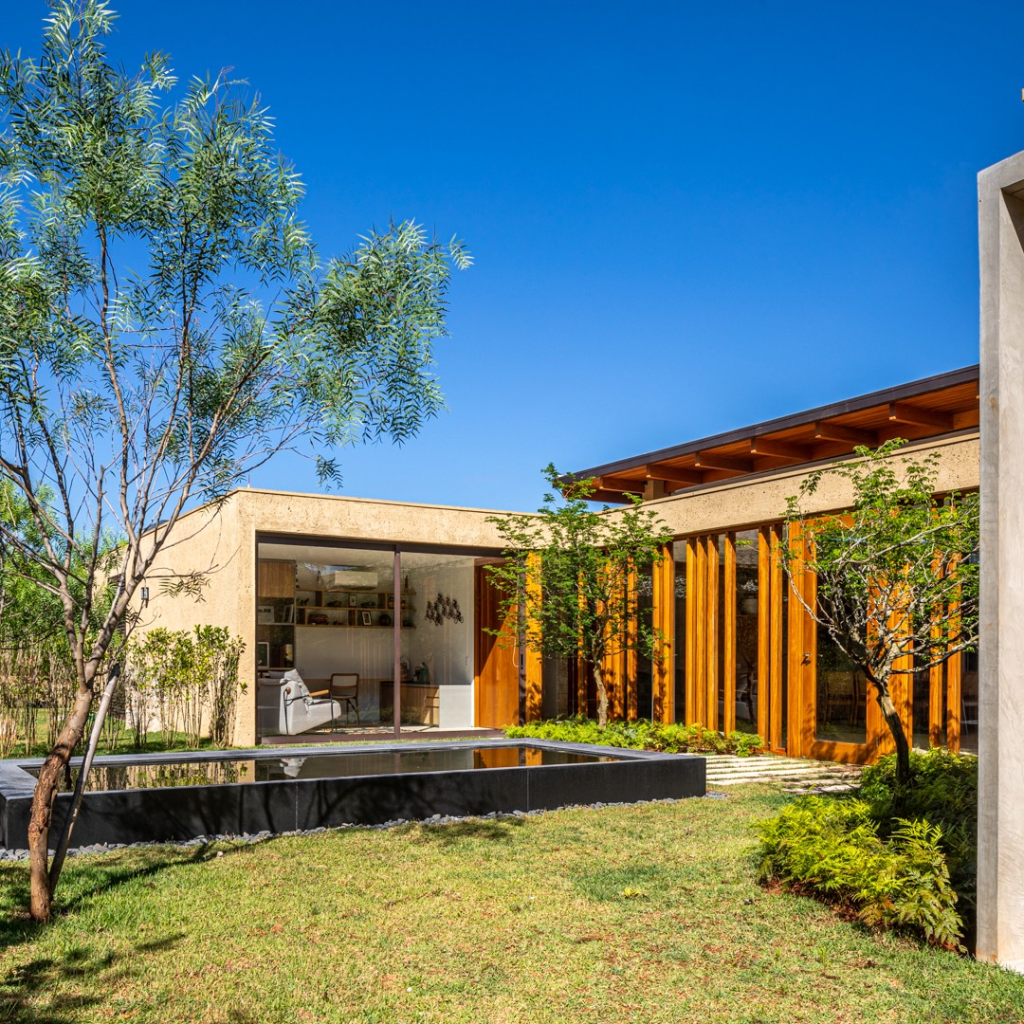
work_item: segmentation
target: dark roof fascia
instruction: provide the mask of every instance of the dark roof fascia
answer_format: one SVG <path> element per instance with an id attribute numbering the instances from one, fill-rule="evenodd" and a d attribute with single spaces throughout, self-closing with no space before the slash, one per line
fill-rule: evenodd
<path id="1" fill-rule="evenodd" d="M 896 401 L 900 401 L 963 384 L 979 378 L 979 364 L 969 366 L 805 411 L 781 417 L 738 429 L 564 475 L 562 482 L 617 474 L 644 464 L 665 461 L 772 432 L 789 429 L 814 421 L 828 419 Z"/>

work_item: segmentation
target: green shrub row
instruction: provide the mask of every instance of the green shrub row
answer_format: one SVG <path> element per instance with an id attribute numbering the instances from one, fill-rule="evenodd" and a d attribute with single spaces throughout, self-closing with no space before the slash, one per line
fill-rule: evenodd
<path id="1" fill-rule="evenodd" d="M 755 735 L 734 731 L 727 736 L 699 725 L 664 724 L 645 720 L 630 722 L 611 722 L 602 727 L 595 721 L 581 717 L 550 720 L 509 727 L 505 731 L 509 738 L 533 738 L 667 752 L 726 753 L 747 756 L 761 751 L 764 745 L 762 739 Z"/>
<path id="2" fill-rule="evenodd" d="M 900 927 L 919 931 L 931 943 L 959 949 L 963 927 L 940 842 L 940 829 L 925 822 L 895 819 L 888 838 L 882 838 L 870 804 L 863 800 L 835 800 L 808 795 L 786 808 L 778 817 L 756 824 L 762 846 L 759 876 L 763 882 L 777 882 L 799 892 L 819 895 L 857 914 L 866 924 L 876 927 Z"/>
<path id="3" fill-rule="evenodd" d="M 865 769 L 858 799 L 803 797 L 788 807 L 778 817 L 756 824 L 761 842 L 760 877 L 765 881 L 775 881 L 795 890 L 822 897 L 854 911 L 870 926 L 913 928 L 935 944 L 958 948 L 965 931 L 973 931 L 976 893 L 977 802 L 977 758 L 937 748 L 925 753 L 911 753 L 911 785 L 902 789 L 896 786 L 895 754 Z"/>

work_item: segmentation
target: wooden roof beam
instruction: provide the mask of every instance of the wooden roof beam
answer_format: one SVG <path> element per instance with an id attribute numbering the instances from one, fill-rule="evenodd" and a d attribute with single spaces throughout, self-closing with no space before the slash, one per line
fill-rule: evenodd
<path id="1" fill-rule="evenodd" d="M 605 491 L 619 491 L 639 494 L 643 494 L 646 484 L 646 480 L 629 479 L 621 476 L 614 476 L 610 475 L 600 477 L 598 483 L 599 489 Z"/>
<path id="2" fill-rule="evenodd" d="M 911 405 L 906 402 L 891 402 L 889 406 L 889 420 L 893 422 L 932 427 L 945 431 L 952 431 L 954 427 L 954 418 L 952 414 Z"/>
<path id="3" fill-rule="evenodd" d="M 873 448 L 878 446 L 878 439 L 875 432 L 851 427 L 823 420 L 814 423 L 814 436 L 816 440 L 849 443 L 856 445 L 862 445 Z"/>
<path id="4" fill-rule="evenodd" d="M 813 461 L 814 457 L 812 449 L 804 446 L 762 437 L 753 437 L 750 442 L 751 455 L 772 457 L 794 462 L 806 462 Z"/>
<path id="5" fill-rule="evenodd" d="M 647 480 L 660 480 L 673 485 L 689 486 L 703 483 L 703 475 L 700 471 L 654 463 L 644 467 L 645 476 Z"/>
<path id="6" fill-rule="evenodd" d="M 695 465 L 698 469 L 715 470 L 740 475 L 754 472 L 755 468 L 753 460 L 732 458 L 718 455 L 712 452 L 698 452 L 695 456 Z"/>
<path id="7" fill-rule="evenodd" d="M 628 503 L 628 499 L 624 497 L 623 492 L 599 489 L 587 497 L 587 501 L 607 503 Z"/>

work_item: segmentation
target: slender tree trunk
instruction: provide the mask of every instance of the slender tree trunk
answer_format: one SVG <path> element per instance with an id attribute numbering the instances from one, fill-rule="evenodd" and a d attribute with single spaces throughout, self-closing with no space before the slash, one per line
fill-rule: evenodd
<path id="1" fill-rule="evenodd" d="M 901 719 L 889 692 L 888 679 L 883 683 L 874 678 L 878 694 L 877 701 L 895 743 L 897 759 L 896 781 L 898 789 L 905 790 L 911 780 L 910 760 L 909 756 L 910 750 L 909 743 Z"/>
<path id="2" fill-rule="evenodd" d="M 608 697 L 600 661 L 593 662 L 593 670 L 598 698 L 598 724 L 603 727 L 607 725 L 608 719 Z"/>
<path id="3" fill-rule="evenodd" d="M 57 887 L 82 801 L 88 776 L 100 739 L 106 716 L 120 673 L 119 667 L 116 663 L 111 668 L 95 717 L 87 750 L 80 769 L 71 806 L 65 819 L 53 859 L 49 869 L 49 889 L 51 898 Z"/>
<path id="4" fill-rule="evenodd" d="M 48 861 L 49 836 L 53 811 L 61 777 L 66 770 L 73 750 L 82 737 L 93 698 L 92 687 L 87 684 L 80 687 L 71 714 L 60 733 L 53 749 L 42 766 L 34 792 L 28 831 L 30 858 L 30 912 L 33 919 L 39 922 L 49 921 L 51 915 L 52 891 L 49 878 Z"/>

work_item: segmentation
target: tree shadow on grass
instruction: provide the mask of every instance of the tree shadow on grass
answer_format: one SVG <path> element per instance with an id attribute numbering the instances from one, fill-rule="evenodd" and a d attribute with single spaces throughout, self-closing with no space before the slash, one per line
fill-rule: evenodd
<path id="1" fill-rule="evenodd" d="M 414 843 L 429 844 L 441 847 L 452 847 L 468 839 L 479 839 L 496 842 L 508 842 L 512 837 L 514 832 L 525 824 L 525 819 L 516 817 L 497 819 L 468 819 L 452 823 L 432 825 L 420 825 L 415 834 L 409 836 Z"/>
<path id="2" fill-rule="evenodd" d="M 53 918 L 49 924 L 39 924 L 31 920 L 28 913 L 30 890 L 28 865 L 25 861 L 16 875 L 9 869 L 4 872 L 3 884 L 0 888 L 0 950 L 24 942 L 30 942 L 42 936 L 45 929 L 57 927 L 93 902 L 125 885 L 154 877 L 171 868 L 203 862 L 214 858 L 219 852 L 228 857 L 249 847 L 203 844 L 193 848 L 155 847 L 150 850 L 119 851 L 99 858 L 71 859 L 67 862 L 53 907 Z M 140 864 L 138 858 L 140 854 L 153 858 Z M 0 1012 L 0 1020 L 6 1019 Z"/>
<path id="3" fill-rule="evenodd" d="M 38 958 L 16 967 L 0 980 L 0 1019 L 35 1024 L 73 1024 L 81 1019 L 87 1010 L 103 1002 L 103 993 L 110 993 L 134 978 L 136 954 L 170 950 L 184 937 L 179 933 L 148 942 L 139 943 L 130 954 L 95 953 L 84 943 L 58 955 Z"/>

